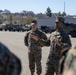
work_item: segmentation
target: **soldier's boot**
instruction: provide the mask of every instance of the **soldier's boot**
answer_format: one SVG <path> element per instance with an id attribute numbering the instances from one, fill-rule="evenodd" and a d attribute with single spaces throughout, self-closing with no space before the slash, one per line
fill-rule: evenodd
<path id="1" fill-rule="evenodd" d="M 41 74 L 36 74 L 39 75 Z"/>
<path id="2" fill-rule="evenodd" d="M 41 74 L 36 74 L 39 75 Z"/>
<path id="3" fill-rule="evenodd" d="M 31 72 L 31 75 L 34 75 L 34 72 Z"/>

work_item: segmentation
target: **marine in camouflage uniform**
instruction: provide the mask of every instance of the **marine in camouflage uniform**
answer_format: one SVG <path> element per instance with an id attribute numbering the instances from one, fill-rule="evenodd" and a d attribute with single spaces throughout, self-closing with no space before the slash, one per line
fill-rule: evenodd
<path id="1" fill-rule="evenodd" d="M 41 39 L 42 39 L 46 40 L 47 38 L 47 37 L 40 29 L 39 31 L 37 27 L 33 27 L 36 26 L 37 26 L 37 25 L 36 21 L 32 21 L 31 26 L 32 26 L 32 30 L 28 31 L 24 39 L 25 44 L 28 48 L 29 49 L 28 54 L 29 63 L 29 67 L 31 72 L 31 75 L 34 75 L 35 69 L 35 64 L 36 62 L 36 66 L 37 74 L 40 75 L 42 72 L 41 60 L 42 56 L 42 49 L 41 48 L 42 46 L 35 41 L 35 40 L 30 37 L 34 35 L 35 35 Z M 33 30 L 34 29 L 36 30 Z"/>
<path id="2" fill-rule="evenodd" d="M 18 56 L 16 56 L 12 53 L 10 51 L 5 45 L 0 42 L 0 75 L 20 75 L 21 73 L 22 68 L 20 59 L 18 58 L 16 57 Z"/>
<path id="3" fill-rule="evenodd" d="M 59 73 L 59 65 L 61 57 L 63 52 L 70 49 L 71 47 L 71 41 L 68 35 L 64 30 L 63 27 L 64 23 L 62 22 L 64 22 L 64 18 L 60 17 L 59 16 L 56 20 L 56 31 L 52 32 L 48 40 L 44 41 L 46 40 L 41 40 L 40 38 L 36 39 L 34 38 L 37 42 L 43 46 L 50 46 L 50 51 L 46 65 L 47 65 L 46 70 L 46 74 L 44 75 L 54 75 L 54 72 L 56 72 L 56 75 L 60 74 Z"/>
<path id="4" fill-rule="evenodd" d="M 76 75 L 76 45 L 75 47 L 68 51 L 64 64 L 64 68 L 63 75 L 67 75 L 68 74 L 69 75 L 69 71 L 73 71 L 71 72 L 75 73 L 70 75 Z"/>

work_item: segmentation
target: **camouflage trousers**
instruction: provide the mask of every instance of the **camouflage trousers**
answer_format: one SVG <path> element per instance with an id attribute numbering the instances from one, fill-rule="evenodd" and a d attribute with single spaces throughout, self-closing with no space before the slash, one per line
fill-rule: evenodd
<path id="1" fill-rule="evenodd" d="M 35 71 L 35 63 L 36 65 L 37 74 L 41 74 L 42 72 L 41 60 L 42 56 L 42 52 L 41 47 L 37 47 L 33 48 L 29 48 L 28 56 L 29 62 L 29 67 L 31 72 L 34 73 Z"/>
<path id="2" fill-rule="evenodd" d="M 49 55 L 46 65 L 46 71 L 45 75 L 54 75 L 55 72 L 57 74 L 55 75 L 59 75 L 59 57 L 54 56 L 50 55 Z"/>

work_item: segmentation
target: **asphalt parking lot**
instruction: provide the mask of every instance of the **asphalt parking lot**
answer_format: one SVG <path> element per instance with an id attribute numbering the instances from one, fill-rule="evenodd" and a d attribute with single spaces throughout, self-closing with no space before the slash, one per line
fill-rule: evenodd
<path id="1" fill-rule="evenodd" d="M 21 75 L 30 75 L 30 71 L 28 67 L 28 50 L 26 46 L 24 44 L 24 37 L 26 33 L 27 32 L 10 32 L 6 31 L 8 32 L 0 31 L 0 42 L 1 42 L 7 46 L 10 50 L 12 52 L 17 56 L 20 58 L 22 65 L 22 70 Z M 42 75 L 46 74 L 45 73 L 45 70 L 46 62 L 49 52 L 50 48 L 48 47 L 43 47 L 42 50 Z M 71 38 L 70 36 L 72 42 L 73 48 L 76 44 L 76 38 Z M 49 36 L 49 34 L 46 35 Z M 35 72 L 35 74 L 36 74 L 36 73 Z"/>

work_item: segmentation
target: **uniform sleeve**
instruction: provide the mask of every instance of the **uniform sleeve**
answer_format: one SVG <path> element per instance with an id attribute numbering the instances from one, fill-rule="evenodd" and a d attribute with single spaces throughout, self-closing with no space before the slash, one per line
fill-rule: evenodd
<path id="1" fill-rule="evenodd" d="M 44 46 L 50 46 L 50 40 L 46 39 L 48 40 L 44 40 L 39 38 L 38 43 L 39 44 L 43 47 Z"/>
<path id="2" fill-rule="evenodd" d="M 63 38 L 64 40 L 61 44 L 62 52 L 69 50 L 71 47 L 72 46 L 70 38 L 68 35 L 64 35 Z"/>
<path id="3" fill-rule="evenodd" d="M 37 37 L 40 39 L 36 42 L 42 47 L 45 46 L 49 46 L 50 44 L 50 39 L 49 41 L 45 33 L 41 31 L 40 32 L 40 37 Z"/>
<path id="4" fill-rule="evenodd" d="M 24 42 L 25 46 L 28 46 L 28 34 L 30 33 L 27 33 L 24 38 Z"/>
<path id="5" fill-rule="evenodd" d="M 45 33 L 43 32 L 42 31 L 41 37 L 42 39 L 47 40 L 47 37 Z"/>
<path id="6" fill-rule="evenodd" d="M 65 61 L 64 68 L 67 69 L 69 68 L 73 60 L 74 56 L 73 57 L 72 53 L 68 52 L 67 56 Z"/>

